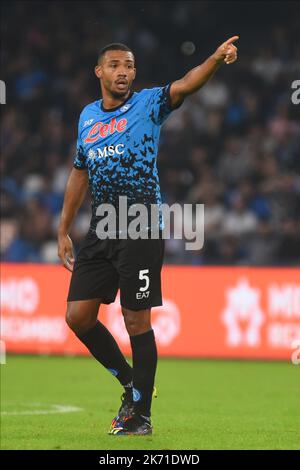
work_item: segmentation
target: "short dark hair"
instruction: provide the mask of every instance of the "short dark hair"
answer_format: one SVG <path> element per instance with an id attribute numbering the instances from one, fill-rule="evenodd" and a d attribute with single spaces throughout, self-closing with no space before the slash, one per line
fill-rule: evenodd
<path id="1" fill-rule="evenodd" d="M 107 51 L 114 50 L 119 50 L 126 51 L 130 52 L 134 55 L 132 51 L 129 47 L 124 44 L 120 43 L 112 43 L 103 47 L 100 51 L 98 55 L 98 65 L 105 54 Z"/>

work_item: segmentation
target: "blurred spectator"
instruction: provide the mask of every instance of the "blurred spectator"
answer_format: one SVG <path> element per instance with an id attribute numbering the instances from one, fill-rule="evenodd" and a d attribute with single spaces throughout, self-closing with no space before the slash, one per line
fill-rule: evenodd
<path id="1" fill-rule="evenodd" d="M 230 235 L 240 237 L 254 233 L 257 227 L 258 220 L 254 213 L 247 208 L 246 203 L 243 197 L 237 192 L 232 199 L 231 208 L 224 218 L 222 226 L 222 232 L 226 235 Z"/>
<path id="2" fill-rule="evenodd" d="M 280 237 L 277 251 L 276 256 L 276 262 L 279 264 L 286 265 L 299 266 L 300 252 L 300 225 L 298 220 L 288 218 L 283 221 L 283 229 Z"/>
<path id="3" fill-rule="evenodd" d="M 203 61 L 224 40 L 237 32 L 231 30 L 233 8 L 240 35 L 239 59 L 233 66 L 221 68 L 203 88 L 188 98 L 176 112 L 172 113 L 162 129 L 158 162 L 163 202 L 205 204 L 205 244 L 202 251 L 185 251 L 183 240 L 167 240 L 166 245 L 166 263 L 208 264 L 295 265 L 300 264 L 300 107 L 291 102 L 291 84 L 300 74 L 299 21 L 296 2 L 273 3 L 267 22 L 256 22 L 258 11 L 245 3 L 241 12 L 227 2 L 218 2 L 218 17 L 222 19 L 214 29 L 216 5 L 212 2 L 168 2 L 72 2 L 72 9 L 68 2 L 7 2 L 2 16 L 2 79 L 7 83 L 8 97 L 1 118 L 1 198 L 2 214 L 0 247 L 2 260 L 11 261 L 58 262 L 56 251 L 56 233 L 67 179 L 74 159 L 79 114 L 86 104 L 97 99 L 100 91 L 93 69 L 99 49 L 111 42 L 124 42 L 132 48 L 136 56 L 137 74 L 134 89 L 163 85 L 182 77 L 186 72 Z M 74 222 L 71 233 L 76 248 L 88 228 L 91 211 L 87 196 Z M 195 42 L 195 52 L 186 56 L 182 45 L 185 41 Z M 255 22 L 255 34 L 249 32 L 248 21 Z M 269 5 L 259 4 L 258 10 L 267 11 Z"/>
<path id="4" fill-rule="evenodd" d="M 248 241 L 246 250 L 247 254 L 245 260 L 245 264 L 254 265 L 268 266 L 273 264 L 274 260 L 277 255 L 278 249 L 278 238 L 268 218 L 259 220 L 257 231 L 253 237 Z"/>

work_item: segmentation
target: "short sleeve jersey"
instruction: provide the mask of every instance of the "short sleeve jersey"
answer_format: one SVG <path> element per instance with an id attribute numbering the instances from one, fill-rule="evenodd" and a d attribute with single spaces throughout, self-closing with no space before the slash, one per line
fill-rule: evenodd
<path id="1" fill-rule="evenodd" d="M 119 204 L 119 196 L 126 196 L 128 206 L 139 203 L 148 207 L 152 204 L 161 205 L 161 198 L 159 180 L 157 168 L 157 158 L 159 139 L 161 127 L 173 109 L 170 100 L 170 84 L 163 87 L 144 89 L 139 92 L 133 92 L 122 105 L 108 110 L 104 108 L 102 100 L 98 100 L 86 106 L 81 113 L 78 128 L 77 152 L 74 162 L 75 169 L 87 169 L 92 200 L 92 211 L 91 230 L 95 230 L 98 218 L 96 212 L 99 205 L 105 203 L 112 204 L 117 211 Z"/>

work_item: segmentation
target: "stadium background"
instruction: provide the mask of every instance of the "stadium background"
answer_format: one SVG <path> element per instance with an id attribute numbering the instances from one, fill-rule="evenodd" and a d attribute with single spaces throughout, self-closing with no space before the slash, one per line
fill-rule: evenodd
<path id="1" fill-rule="evenodd" d="M 153 405 L 165 417 L 163 399 L 179 406 L 168 394 L 180 387 L 183 399 L 197 404 L 188 414 L 191 424 L 204 414 L 205 440 L 169 441 L 156 442 L 157 448 L 298 448 L 300 442 L 296 396 L 300 385 L 297 349 L 300 345 L 300 135 L 299 105 L 292 103 L 292 82 L 300 77 L 300 55 L 299 42 L 300 18 L 298 2 L 99 2 L 25 2 L 4 2 L 1 17 L 1 78 L 6 84 L 6 105 L 1 107 L 1 301 L 2 313 L 1 336 L 6 352 L 41 353 L 43 357 L 9 356 L 3 374 L 4 415 L 16 410 L 18 418 L 7 417 L 3 448 L 68 448 L 70 436 L 62 432 L 61 439 L 40 440 L 43 433 L 35 432 L 34 418 L 20 417 L 25 408 L 35 409 L 31 402 L 53 403 L 54 397 L 62 397 L 51 381 L 56 377 L 72 403 L 82 404 L 67 381 L 70 368 L 77 366 L 78 376 L 73 373 L 73 381 L 90 381 L 87 369 L 99 370 L 85 358 L 47 358 L 43 355 L 87 353 L 64 324 L 65 296 L 70 275 L 58 264 L 56 234 L 66 181 L 74 160 L 78 117 L 83 106 L 99 97 L 99 86 L 93 70 L 98 50 L 109 42 L 123 42 L 133 49 L 136 58 L 137 74 L 133 89 L 163 85 L 178 78 L 205 59 L 228 37 L 238 34 L 239 59 L 234 65 L 222 67 L 204 88 L 186 100 L 183 106 L 171 115 L 162 129 L 158 160 L 163 200 L 168 203 L 205 203 L 205 247 L 200 252 L 186 251 L 181 240 L 167 240 L 164 273 L 165 307 L 153 315 L 160 356 L 284 359 L 284 363 L 247 363 L 161 360 L 158 378 L 165 393 L 161 404 Z M 110 312 L 105 309 L 101 314 L 116 336 L 126 354 L 130 352 L 122 327 L 119 306 L 117 302 Z M 77 217 L 70 234 L 76 247 L 87 231 L 90 215 L 90 204 L 87 198 Z M 73 442 L 74 448 L 100 448 L 86 421 L 84 439 Z M 91 383 L 91 394 L 99 394 L 99 386 L 111 391 L 111 380 L 101 375 Z M 234 433 L 229 443 L 223 435 L 213 431 L 221 422 Z M 212 387 L 218 387 L 217 374 L 225 377 L 219 395 L 208 398 Z M 186 384 L 190 379 L 189 394 L 184 390 L 176 375 L 184 369 Z M 84 404 L 90 411 L 100 404 L 91 399 Z M 252 407 L 259 394 L 262 413 Z M 268 427 L 275 408 L 276 427 Z M 186 420 L 186 408 L 179 408 L 183 424 Z M 49 376 L 41 383 L 37 377 L 46 371 Z M 80 413 L 68 423 L 77 426 Z M 21 378 L 25 388 L 16 394 Z M 259 422 L 263 433 L 254 436 Z M 107 400 L 107 417 L 112 406 Z M 102 415 L 94 422 L 102 425 Z M 44 391 L 49 380 L 49 395 Z M 112 397 L 119 393 L 116 388 L 111 393 Z M 253 380 L 261 384 L 256 390 Z M 232 412 L 238 407 L 238 417 Z"/>

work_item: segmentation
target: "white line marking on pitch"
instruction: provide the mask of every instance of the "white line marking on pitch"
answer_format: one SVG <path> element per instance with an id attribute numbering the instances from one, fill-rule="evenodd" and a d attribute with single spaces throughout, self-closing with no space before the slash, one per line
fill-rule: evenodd
<path id="1" fill-rule="evenodd" d="M 83 409 L 75 406 L 59 405 L 54 404 L 52 405 L 46 405 L 51 408 L 50 409 L 42 410 L 37 410 L 15 411 L 1 411 L 1 415 L 9 416 L 26 415 L 43 415 L 61 413 L 67 413 L 83 411 Z M 26 406 L 37 406 L 37 404 L 29 404 Z"/>

